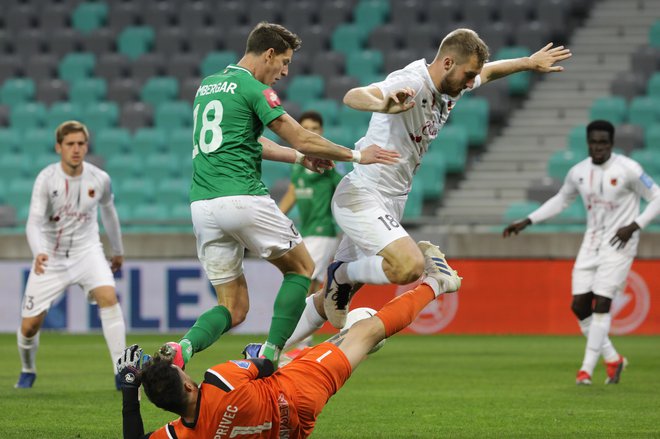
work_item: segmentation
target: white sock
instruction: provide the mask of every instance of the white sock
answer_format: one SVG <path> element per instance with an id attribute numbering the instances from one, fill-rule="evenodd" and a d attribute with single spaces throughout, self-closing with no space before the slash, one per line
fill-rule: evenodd
<path id="1" fill-rule="evenodd" d="M 619 355 L 608 336 L 606 336 L 602 346 L 602 354 L 606 362 L 611 362 L 619 360 Z M 588 338 L 589 332 L 589 328 L 591 324 L 592 320 L 591 316 L 579 321 L 578 322 L 581 330 L 584 336 Z"/>
<path id="2" fill-rule="evenodd" d="M 40 331 L 32 337 L 25 337 L 22 333 L 20 327 L 17 332 L 17 342 L 20 359 L 21 359 L 22 367 L 21 371 L 28 373 L 36 373 L 36 356 L 39 345 Z"/>
<path id="3" fill-rule="evenodd" d="M 113 371 L 116 373 L 115 369 L 117 360 L 122 354 L 126 346 L 126 331 L 124 319 L 120 305 L 118 303 L 109 307 L 99 308 L 99 316 L 101 320 L 103 333 L 109 350 L 112 361 Z"/>
<path id="4" fill-rule="evenodd" d="M 314 302 L 314 294 L 305 298 L 306 305 L 304 310 L 293 333 L 286 343 L 282 350 L 285 351 L 310 336 L 324 324 L 326 320 L 317 312 Z"/>
<path id="5" fill-rule="evenodd" d="M 343 264 L 346 268 L 347 282 L 341 282 L 339 278 L 336 277 L 337 282 L 342 283 L 365 283 L 379 285 L 390 284 L 391 282 L 387 277 L 382 267 L 384 258 L 381 256 L 375 255 L 373 256 L 357 260 L 349 263 Z"/>
<path id="6" fill-rule="evenodd" d="M 611 326 L 611 315 L 608 313 L 594 313 L 592 316 L 592 321 L 588 331 L 587 342 L 584 359 L 581 369 L 592 375 L 594 369 L 602 351 L 603 344 Z"/>
<path id="7" fill-rule="evenodd" d="M 421 282 L 425 284 L 432 288 L 433 291 L 436 298 L 440 295 L 444 292 L 440 290 L 440 286 L 438 282 L 435 278 L 429 277 L 425 277 Z"/>

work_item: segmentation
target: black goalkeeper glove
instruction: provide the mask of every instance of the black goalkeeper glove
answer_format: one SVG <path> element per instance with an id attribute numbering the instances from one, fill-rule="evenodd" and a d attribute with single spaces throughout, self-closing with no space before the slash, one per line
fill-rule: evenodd
<path id="1" fill-rule="evenodd" d="M 121 384 L 123 388 L 138 388 L 141 383 L 141 370 L 152 358 L 148 355 L 143 353 L 143 350 L 136 343 L 124 350 L 122 356 L 118 359 L 116 368 L 119 375 Z"/>

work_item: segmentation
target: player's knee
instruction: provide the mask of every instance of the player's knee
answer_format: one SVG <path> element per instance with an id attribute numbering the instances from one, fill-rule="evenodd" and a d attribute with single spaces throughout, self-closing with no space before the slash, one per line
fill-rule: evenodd
<path id="1" fill-rule="evenodd" d="M 27 323 L 23 322 L 21 326 L 21 332 L 24 337 L 30 338 L 35 336 L 38 332 L 40 328 L 40 325 L 36 323 Z"/>
<path id="2" fill-rule="evenodd" d="M 572 298 L 573 300 L 571 305 L 571 309 L 574 314 L 579 320 L 583 320 L 591 315 L 593 311 L 592 312 L 591 300 L 585 300 L 585 298 L 577 295 Z"/>
<path id="3" fill-rule="evenodd" d="M 247 316 L 247 310 L 231 310 L 230 308 L 230 312 L 232 320 L 232 327 L 234 327 L 245 321 L 245 320 Z"/>
<path id="4" fill-rule="evenodd" d="M 594 295 L 595 302 L 594 307 L 594 313 L 598 313 L 605 314 L 610 312 L 611 304 L 612 300 L 604 296 Z"/>

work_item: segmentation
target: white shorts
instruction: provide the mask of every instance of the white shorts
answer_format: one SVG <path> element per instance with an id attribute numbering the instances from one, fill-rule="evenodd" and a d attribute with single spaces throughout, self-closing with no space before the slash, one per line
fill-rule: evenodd
<path id="1" fill-rule="evenodd" d="M 334 218 L 344 233 L 334 260 L 349 262 L 362 258 L 375 255 L 392 242 L 396 240 L 409 235 L 400 222 L 408 196 L 386 197 L 379 193 L 355 186 L 348 178 L 343 178 L 338 186 L 332 199 L 332 209 Z"/>
<path id="2" fill-rule="evenodd" d="M 90 303 L 95 303 L 94 299 L 90 296 L 90 292 L 96 288 L 103 286 L 115 287 L 115 281 L 108 261 L 105 257 L 101 244 L 68 257 L 54 257 L 50 254 L 43 274 L 37 275 L 34 271 L 34 264 L 32 267 L 28 279 L 24 295 L 21 314 L 23 318 L 34 317 L 49 309 L 52 305 L 64 292 L 71 285 L 79 285 L 86 294 Z"/>
<path id="3" fill-rule="evenodd" d="M 592 292 L 597 295 L 607 297 L 611 299 L 625 287 L 626 280 L 634 258 L 634 255 L 627 254 L 623 252 L 612 250 L 606 251 L 602 251 L 598 254 L 586 251 L 580 251 L 573 268 L 572 279 L 572 291 L 573 295 L 577 295 Z"/>
<path id="4" fill-rule="evenodd" d="M 245 249 L 267 260 L 279 258 L 302 242 L 302 238 L 291 220 L 282 213 L 272 198 L 264 196 L 240 195 L 191 202 L 191 212 L 194 232 L 197 240 L 197 251 L 198 257 L 209 279 L 213 285 L 223 284 L 236 279 L 243 273 L 243 261 Z"/>
<path id="5" fill-rule="evenodd" d="M 332 262 L 339 243 L 339 239 L 335 237 L 315 236 L 309 236 L 303 238 L 305 245 L 315 264 L 315 268 L 312 275 L 312 279 L 322 283 L 325 281 L 327 269 L 328 265 Z"/>

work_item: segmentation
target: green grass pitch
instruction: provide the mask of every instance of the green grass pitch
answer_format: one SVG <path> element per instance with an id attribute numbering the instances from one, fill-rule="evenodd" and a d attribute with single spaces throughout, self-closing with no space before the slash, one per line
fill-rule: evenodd
<path id="1" fill-rule="evenodd" d="M 313 438 L 567 438 L 601 438 L 660 437 L 660 337 L 629 336 L 613 338 L 615 345 L 631 362 L 618 385 L 604 386 L 605 372 L 602 363 L 596 368 L 592 387 L 579 387 L 574 384 L 575 374 L 580 365 L 585 342 L 579 337 L 511 336 L 421 336 L 401 335 L 388 340 L 384 348 L 359 367 L 342 390 L 333 397 L 318 420 Z M 115 390 L 110 362 L 102 335 L 70 335 L 45 332 L 42 336 L 38 359 L 38 378 L 32 390 L 12 389 L 20 369 L 14 334 L 0 334 L 0 438 L 121 438 L 121 394 Z M 226 336 L 206 351 L 195 356 L 187 370 L 199 381 L 206 367 L 236 357 L 246 343 L 262 337 Z M 147 431 L 160 427 L 174 417 L 155 408 L 144 397 L 141 410 Z M 159 345 L 175 336 L 131 334 L 128 343 L 140 343 L 150 352 Z"/>

